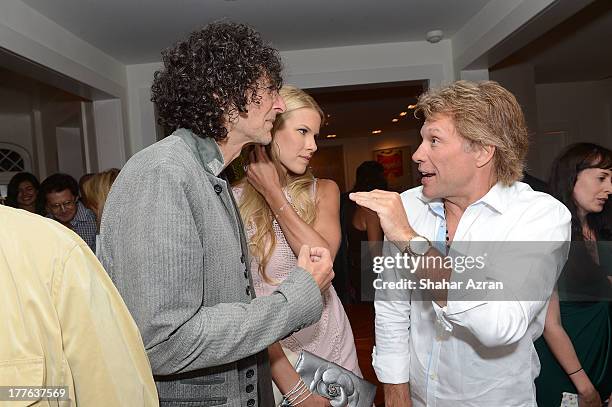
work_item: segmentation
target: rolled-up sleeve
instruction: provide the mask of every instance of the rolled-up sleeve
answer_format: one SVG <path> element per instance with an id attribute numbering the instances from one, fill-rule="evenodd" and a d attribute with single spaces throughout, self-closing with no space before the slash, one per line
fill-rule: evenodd
<path id="1" fill-rule="evenodd" d="M 379 381 L 383 383 L 396 384 L 409 382 L 410 358 L 410 301 L 375 301 L 376 317 L 375 321 L 376 345 L 373 350 L 373 366 Z"/>
<path id="2" fill-rule="evenodd" d="M 375 295 L 375 327 L 376 345 L 373 350 L 373 366 L 379 381 L 383 383 L 394 384 L 407 383 L 410 378 L 410 360 L 411 294 L 410 289 L 395 289 L 383 285 L 387 283 L 394 283 L 402 281 L 402 271 L 394 268 L 390 268 L 382 271 L 378 276 Z M 391 245 L 384 245 L 385 255 L 389 256 L 394 249 Z"/>

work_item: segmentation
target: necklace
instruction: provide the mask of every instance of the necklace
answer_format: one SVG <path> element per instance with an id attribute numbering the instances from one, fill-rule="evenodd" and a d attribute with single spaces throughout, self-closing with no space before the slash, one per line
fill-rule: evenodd
<path id="1" fill-rule="evenodd" d="M 445 242 L 447 249 L 450 247 L 450 242 L 448 226 L 448 221 L 446 209 L 444 206 L 445 224 L 445 230 L 446 228 L 445 235 Z"/>

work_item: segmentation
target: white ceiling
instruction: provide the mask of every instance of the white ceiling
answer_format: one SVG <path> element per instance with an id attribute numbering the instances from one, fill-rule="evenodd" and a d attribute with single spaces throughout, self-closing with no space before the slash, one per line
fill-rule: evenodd
<path id="1" fill-rule="evenodd" d="M 21 0 L 77 36 L 125 64 L 133 64 L 159 61 L 160 50 L 171 45 L 188 33 L 213 21 L 224 18 L 250 24 L 260 31 L 268 41 L 281 50 L 291 50 L 390 42 L 423 41 L 428 30 L 442 29 L 448 39 L 490 0 L 267 0 L 30 0 Z"/>

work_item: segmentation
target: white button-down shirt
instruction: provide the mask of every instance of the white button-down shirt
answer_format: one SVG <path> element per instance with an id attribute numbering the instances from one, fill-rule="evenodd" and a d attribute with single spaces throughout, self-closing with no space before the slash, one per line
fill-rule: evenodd
<path id="1" fill-rule="evenodd" d="M 413 406 L 445 407 L 468 406 L 491 407 L 536 406 L 534 380 L 539 373 L 540 364 L 532 342 L 542 334 L 549 296 L 567 258 L 567 246 L 560 243 L 550 245 L 553 249 L 517 257 L 513 265 L 523 272 L 526 286 L 537 286 L 541 293 L 541 300 L 521 297 L 517 292 L 515 300 L 504 298 L 504 301 L 453 301 L 449 295 L 448 305 L 442 308 L 433 302 L 427 291 L 417 290 L 404 290 L 399 300 L 375 302 L 376 314 L 376 346 L 373 353 L 373 365 L 380 382 L 394 384 L 409 382 Z M 566 207 L 549 195 L 534 191 L 524 183 L 517 182 L 509 187 L 497 184 L 482 198 L 468 207 L 462 216 L 455 234 L 452 249 L 457 242 L 531 242 L 535 241 L 566 242 L 570 240 L 570 214 Z M 404 192 L 401 196 L 410 223 L 415 232 L 433 241 L 444 241 L 446 224 L 442 200 L 429 200 L 422 195 L 422 186 Z"/>

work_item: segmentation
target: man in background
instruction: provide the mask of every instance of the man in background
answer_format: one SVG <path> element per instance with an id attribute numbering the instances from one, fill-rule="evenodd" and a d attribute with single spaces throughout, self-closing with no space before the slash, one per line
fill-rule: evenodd
<path id="1" fill-rule="evenodd" d="M 43 200 L 44 204 L 49 216 L 75 232 L 84 240 L 94 253 L 96 252 L 96 237 L 97 231 L 95 214 L 87 208 L 77 199 L 79 191 L 78 185 L 75 179 L 69 175 L 61 173 L 57 173 L 50 176 L 43 181 L 40 187 L 39 197 Z"/>

